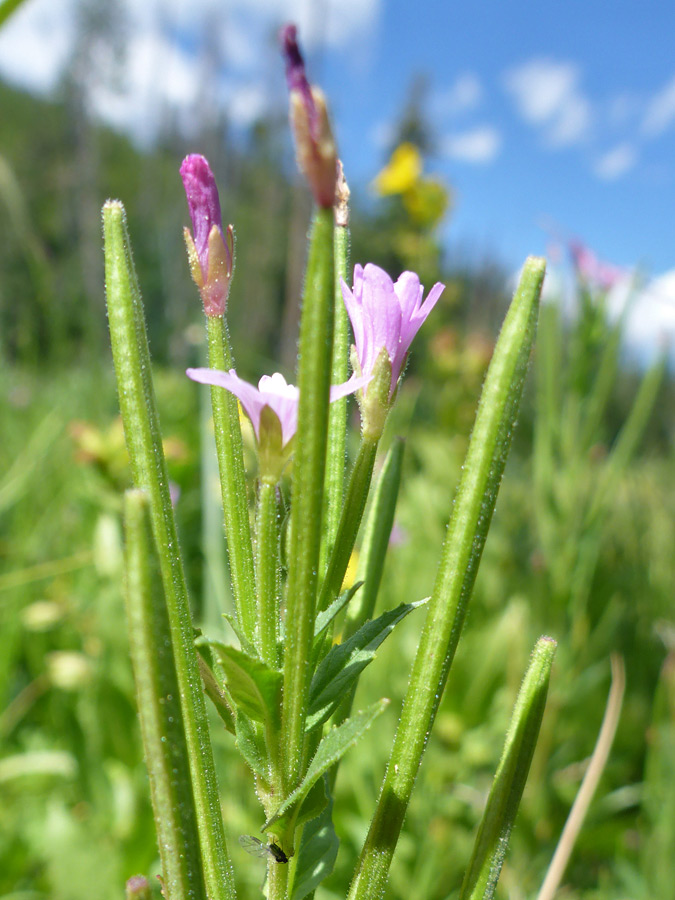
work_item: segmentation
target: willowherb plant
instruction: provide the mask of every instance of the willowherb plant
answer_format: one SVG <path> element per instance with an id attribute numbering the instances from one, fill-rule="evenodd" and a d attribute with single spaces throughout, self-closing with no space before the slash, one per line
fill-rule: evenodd
<path id="1" fill-rule="evenodd" d="M 298 161 L 315 200 L 302 305 L 296 387 L 277 374 L 262 377 L 257 388 L 237 376 L 225 323 L 234 260 L 232 226 L 223 228 L 218 190 L 206 159 L 189 155 L 180 167 L 194 229 L 185 233 L 191 271 L 204 303 L 210 367 L 188 370 L 189 378 L 210 386 L 235 613 L 231 621 L 239 646 L 203 637 L 193 629 L 163 454 L 141 301 L 121 203 L 111 200 L 104 206 L 106 281 L 112 348 L 135 487 L 126 498 L 127 603 L 131 652 L 162 865 L 163 892 L 166 898 L 235 898 L 236 889 L 225 838 L 203 694 L 209 696 L 252 774 L 251 785 L 262 805 L 261 838 L 245 837 L 247 848 L 268 858 L 267 895 L 271 900 L 302 900 L 332 871 L 339 844 L 332 823 L 332 792 L 339 762 L 385 709 L 386 698 L 361 711 L 351 710 L 357 681 L 393 628 L 417 607 L 425 621 L 381 791 L 349 893 L 352 900 L 381 897 L 416 776 L 458 642 L 504 468 L 534 336 L 545 262 L 532 257 L 526 262 L 486 378 L 431 597 L 406 603 L 372 618 L 400 480 L 402 443 L 393 442 L 374 492 L 361 553 L 362 580 L 345 593 L 341 588 L 363 517 L 383 427 L 395 399 L 412 340 L 444 289 L 434 284 L 426 298 L 416 273 L 404 272 L 395 282 L 375 264 L 357 265 L 348 279 L 347 191 L 322 93 L 308 83 L 292 25 L 282 32 Z M 541 722 L 555 643 L 544 637 L 537 644 L 519 696 L 460 897 L 492 897 Z M 259 458 L 254 516 L 249 509 L 237 399 L 253 425 Z M 361 442 L 349 477 L 345 478 L 346 396 L 356 392 L 361 412 Z M 280 482 L 292 457 L 288 534 L 281 534 Z M 334 636 L 336 617 L 346 609 L 340 643 Z M 349 376 L 348 318 L 355 336 Z"/>

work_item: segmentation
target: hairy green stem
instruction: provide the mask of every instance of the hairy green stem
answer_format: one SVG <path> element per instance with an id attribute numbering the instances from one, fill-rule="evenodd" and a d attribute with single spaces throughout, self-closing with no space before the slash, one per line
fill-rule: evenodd
<path id="1" fill-rule="evenodd" d="M 284 756 L 283 767 L 284 789 L 290 793 L 301 780 L 309 673 L 314 627 L 317 578 L 320 549 L 331 363 L 333 312 L 333 281 L 332 210 L 320 208 L 315 214 L 312 227 L 300 330 L 298 371 L 299 407 L 292 480 L 292 501 L 285 644 L 281 746 Z"/>
<path id="2" fill-rule="evenodd" d="M 378 444 L 378 441 L 363 436 L 350 478 L 346 496 L 342 508 L 337 533 L 318 601 L 318 611 L 324 611 L 339 594 L 354 546 L 367 501 Z"/>
<path id="3" fill-rule="evenodd" d="M 240 626 L 248 639 L 254 643 L 256 621 L 255 584 L 253 555 L 238 403 L 234 395 L 218 386 L 211 386 L 211 394 L 216 448 L 218 460 L 225 526 L 233 591 Z M 220 316 L 207 316 L 208 355 L 210 368 L 228 371 L 233 365 L 225 319 Z"/>
<path id="4" fill-rule="evenodd" d="M 276 483 L 262 479 L 259 486 L 256 538 L 257 544 L 258 626 L 258 641 L 263 660 L 272 668 L 278 668 L 278 634 L 280 599 L 279 540 L 279 526 L 277 504 L 277 488 Z"/>
<path id="5" fill-rule="evenodd" d="M 326 507 L 322 551 L 322 571 L 335 543 L 342 507 L 344 490 L 347 419 L 347 397 L 331 402 L 329 414 L 326 465 Z M 331 383 L 335 385 L 345 382 L 348 378 L 349 366 L 349 322 L 342 295 L 340 280 L 347 279 L 349 248 L 349 231 L 346 226 L 336 225 L 334 231 L 334 329 Z"/>

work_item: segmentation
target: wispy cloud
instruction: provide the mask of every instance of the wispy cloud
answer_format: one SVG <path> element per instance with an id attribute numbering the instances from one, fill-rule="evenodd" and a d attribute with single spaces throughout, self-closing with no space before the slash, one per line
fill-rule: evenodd
<path id="1" fill-rule="evenodd" d="M 483 96 L 483 88 L 477 76 L 471 72 L 464 72 L 458 76 L 452 84 L 435 92 L 431 97 L 430 106 L 430 113 L 436 119 L 443 118 L 474 109 L 480 104 Z"/>
<path id="2" fill-rule="evenodd" d="M 519 114 L 527 121 L 541 130 L 545 141 L 552 148 L 567 146 L 580 142 L 588 136 L 591 122 L 591 105 L 579 88 L 580 74 L 579 67 L 572 63 L 542 58 L 532 60 L 505 72 L 504 85 L 514 101 Z"/>
<path id="3" fill-rule="evenodd" d="M 204 94 L 204 76 L 211 63 L 209 91 L 215 105 L 225 105 L 232 121 L 240 125 L 247 125 L 264 111 L 265 92 L 269 90 L 270 57 L 274 52 L 274 31 L 285 21 L 296 21 L 304 48 L 311 51 L 321 46 L 340 47 L 345 54 L 357 55 L 378 18 L 381 0 L 323 0 L 320 16 L 307 0 L 230 0 L 223 10 L 222 0 L 143 0 L 118 0 L 116 12 L 128 37 L 121 77 L 114 82 L 92 71 L 88 86 L 90 107 L 106 121 L 142 140 L 150 139 L 162 116 L 169 112 L 178 123 L 195 122 L 195 110 Z M 30 0 L 0 29 L 0 75 L 30 90 L 46 94 L 55 87 L 73 56 L 77 33 L 76 22 L 80 0 Z M 279 88 L 284 90 L 283 65 L 278 58 Z"/>
<path id="4" fill-rule="evenodd" d="M 618 179 L 634 167 L 637 161 L 637 152 L 634 146 L 627 142 L 623 142 L 614 147 L 601 156 L 596 161 L 594 167 L 594 172 L 596 176 L 603 180 L 609 181 Z"/>
<path id="5" fill-rule="evenodd" d="M 441 147 L 443 154 L 450 158 L 458 161 L 476 164 L 487 164 L 493 162 L 499 153 L 502 141 L 500 133 L 493 126 L 484 125 L 464 132 L 448 135 L 443 139 Z"/>
<path id="6" fill-rule="evenodd" d="M 660 136 L 669 126 L 675 122 L 675 75 L 662 89 L 651 98 L 647 105 L 641 129 L 644 136 L 648 138 L 654 138 Z"/>

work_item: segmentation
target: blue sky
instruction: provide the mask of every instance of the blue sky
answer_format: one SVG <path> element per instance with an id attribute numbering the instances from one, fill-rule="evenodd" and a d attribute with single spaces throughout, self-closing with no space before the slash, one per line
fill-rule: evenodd
<path id="1" fill-rule="evenodd" d="M 98 115 L 142 141 L 150 141 L 161 111 L 173 107 L 188 133 L 203 95 L 204 64 L 199 52 L 207 36 L 218 45 L 223 62 L 212 86 L 213 102 L 225 105 L 234 121 L 244 127 L 264 110 L 281 108 L 286 103 L 283 67 L 271 37 L 282 22 L 296 20 L 308 60 L 310 79 L 321 83 L 329 97 L 348 179 L 362 193 L 384 161 L 389 136 L 416 74 L 428 78 L 427 113 L 436 138 L 437 152 L 428 162 L 427 172 L 447 177 L 455 192 L 455 207 L 443 236 L 451 253 L 467 250 L 478 259 L 492 254 L 514 270 L 528 253 L 545 253 L 551 237 L 545 226 L 585 240 L 604 260 L 625 267 L 639 265 L 668 287 L 662 305 L 671 335 L 675 335 L 675 244 L 672 221 L 675 204 L 675 5 L 667 0 L 569 0 L 565 3 L 485 0 L 463 3 L 426 0 L 148 0 L 116 0 L 131 22 L 128 61 L 121 84 L 114 89 L 93 71 L 89 102 Z M 52 88 L 73 44 L 75 0 L 29 0 L 0 33 L 0 74 L 43 94 Z"/>
<path id="2" fill-rule="evenodd" d="M 391 0 L 374 28 L 368 59 L 351 60 L 345 68 L 332 54 L 322 60 L 326 84 L 338 107 L 338 122 L 347 169 L 366 179 L 381 158 L 374 145 L 400 110 L 413 73 L 425 73 L 429 80 L 429 111 L 438 137 L 439 155 L 430 164 L 455 186 L 458 204 L 447 236 L 493 250 L 512 264 L 529 252 L 545 252 L 547 239 L 542 223 L 553 221 L 566 233 L 579 234 L 601 255 L 620 265 L 644 264 L 656 272 L 672 267 L 675 247 L 670 211 L 675 202 L 675 6 L 668 3 L 598 2 L 547 4 L 523 2 L 484 2 L 469 4 L 434 2 L 414 4 Z"/>

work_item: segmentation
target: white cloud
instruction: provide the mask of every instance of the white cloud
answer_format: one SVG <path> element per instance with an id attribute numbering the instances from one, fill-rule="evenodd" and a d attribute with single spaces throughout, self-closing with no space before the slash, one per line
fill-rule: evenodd
<path id="1" fill-rule="evenodd" d="M 74 38 L 73 7 L 72 0 L 54 0 L 40 3 L 35 0 L 20 7 L 0 30 L 0 74 L 9 81 L 20 85 L 35 93 L 45 93 L 54 87 L 58 74 L 64 67 L 69 58 Z"/>
<path id="2" fill-rule="evenodd" d="M 446 136 L 442 143 L 442 152 L 449 157 L 459 161 L 477 164 L 486 164 L 492 162 L 498 154 L 501 147 L 501 136 L 497 130 L 491 126 L 481 126 L 471 130 Z"/>
<path id="3" fill-rule="evenodd" d="M 629 280 L 619 283 L 607 296 L 608 307 L 613 315 L 618 316 L 627 307 L 624 336 L 625 342 L 643 361 L 647 361 L 657 353 L 668 347 L 672 358 L 675 350 L 675 269 L 671 269 L 649 281 L 645 286 L 636 291 L 633 284 Z"/>
<path id="4" fill-rule="evenodd" d="M 381 0 L 324 0 L 317 14 L 317 5 L 307 0 L 230 0 L 225 6 L 221 0 L 118 0 L 117 5 L 128 40 L 120 85 L 93 71 L 88 85 L 90 106 L 106 122 L 128 131 L 141 141 L 151 139 L 164 115 L 170 114 L 177 123 L 195 122 L 201 103 L 225 104 L 233 122 L 240 125 L 248 124 L 263 112 L 270 86 L 278 83 L 279 94 L 285 91 L 282 62 L 275 40 L 276 31 L 285 21 L 297 22 L 301 44 L 307 51 L 324 45 L 363 58 L 363 46 L 378 17 Z M 32 91 L 46 93 L 54 88 L 73 54 L 76 37 L 75 23 L 79 0 L 31 0 L 0 29 L 0 76 Z M 205 92 L 204 81 L 207 70 L 212 80 Z"/>
<path id="5" fill-rule="evenodd" d="M 642 131 L 645 136 L 651 138 L 659 136 L 675 121 L 675 76 L 648 103 L 642 125 Z"/>
<path id="6" fill-rule="evenodd" d="M 589 102 L 579 89 L 580 71 L 573 63 L 559 62 L 548 59 L 535 59 L 509 70 L 504 77 L 505 87 L 513 98 L 520 114 L 525 120 L 541 129 L 547 143 L 552 147 L 560 147 L 577 143 L 587 137 L 591 122 L 591 108 Z"/>
<path id="7" fill-rule="evenodd" d="M 604 180 L 614 180 L 620 177 L 633 168 L 637 161 L 637 154 L 635 148 L 630 144 L 626 142 L 619 144 L 600 157 L 596 162 L 594 166 L 594 172 L 596 176 Z"/>
<path id="8" fill-rule="evenodd" d="M 475 108 L 479 105 L 483 95 L 483 91 L 480 81 L 474 73 L 466 72 L 459 75 L 453 83 L 448 87 L 435 92 L 431 99 L 430 110 L 433 117 L 441 118 Z"/>

